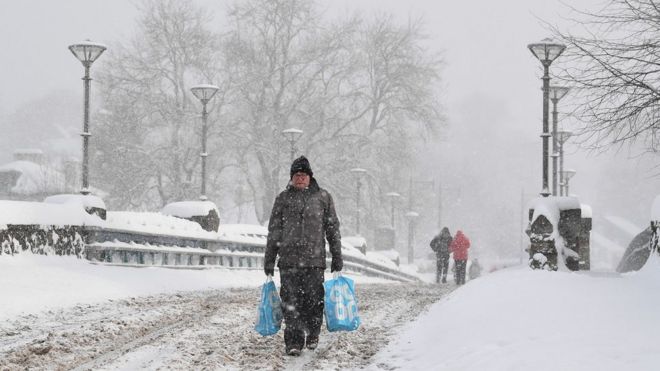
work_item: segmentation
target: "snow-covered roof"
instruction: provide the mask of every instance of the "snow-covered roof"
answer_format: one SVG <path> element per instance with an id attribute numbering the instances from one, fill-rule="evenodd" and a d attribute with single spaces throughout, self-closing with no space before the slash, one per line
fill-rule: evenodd
<path id="1" fill-rule="evenodd" d="M 658 195 L 654 200 L 652 205 L 651 218 L 652 221 L 656 221 L 660 220 L 660 195 Z"/>
<path id="2" fill-rule="evenodd" d="M 68 226 L 80 226 L 84 225 L 93 226 L 99 226 L 103 225 L 103 221 L 97 216 L 88 214 L 81 205 L 75 204 L 58 204 L 34 202 L 16 201 L 8 201 L 2 200 L 0 203 L 0 226 L 9 224 L 18 225 L 45 225 Z"/>
<path id="3" fill-rule="evenodd" d="M 210 210 L 215 210 L 220 215 L 214 202 L 208 201 L 182 201 L 180 202 L 175 202 L 167 204 L 161 211 L 162 214 L 174 216 L 182 218 L 189 218 L 195 216 L 207 216 Z"/>
<path id="4" fill-rule="evenodd" d="M 21 173 L 16 183 L 11 189 L 12 192 L 19 194 L 26 195 L 38 193 L 55 193 L 64 191 L 65 182 L 65 178 L 62 173 L 49 167 L 40 165 L 30 161 L 19 160 L 8 163 L 4 165 L 0 166 L 0 172 L 6 172 L 15 171 Z"/>
<path id="5" fill-rule="evenodd" d="M 74 194 L 60 194 L 47 197 L 44 199 L 44 203 L 61 204 L 75 204 L 83 206 L 85 208 L 93 208 L 106 209 L 105 203 L 103 201 L 100 197 L 92 195 Z"/>

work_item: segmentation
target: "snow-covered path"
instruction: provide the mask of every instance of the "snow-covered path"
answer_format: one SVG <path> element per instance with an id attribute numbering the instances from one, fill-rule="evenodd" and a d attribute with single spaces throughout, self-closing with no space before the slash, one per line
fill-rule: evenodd
<path id="1" fill-rule="evenodd" d="M 414 319 L 431 304 L 453 289 L 454 285 L 439 286 L 418 284 L 363 284 L 358 287 L 359 310 L 364 323 L 358 331 L 350 333 L 329 333 L 323 330 L 319 347 L 316 351 L 304 351 L 302 357 L 294 358 L 284 356 L 282 332 L 272 337 L 262 337 L 253 330 L 259 288 L 199 291 L 117 300 L 95 305 L 79 305 L 72 308 L 13 318 L 0 325 L 0 369 L 58 369 L 99 370 L 155 368 L 192 369 L 300 369 L 345 369 L 368 365 L 372 361 L 371 357 L 389 342 L 402 325 Z"/>

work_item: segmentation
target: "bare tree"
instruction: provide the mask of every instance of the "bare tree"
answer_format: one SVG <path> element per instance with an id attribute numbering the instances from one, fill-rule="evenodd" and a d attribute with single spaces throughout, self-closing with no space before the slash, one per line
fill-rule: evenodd
<path id="1" fill-rule="evenodd" d="M 573 86 L 576 91 L 571 98 L 573 113 L 580 121 L 580 132 L 585 143 L 596 148 L 605 148 L 615 145 L 641 143 L 648 151 L 658 151 L 658 121 L 660 110 L 660 18 L 659 4 L 652 0 L 611 0 L 599 11 L 581 11 L 574 9 L 572 32 L 551 27 L 557 38 L 567 44 L 567 49 L 558 61 L 562 68 L 558 77 Z"/>
<path id="2" fill-rule="evenodd" d="M 223 34 L 214 34 L 206 28 L 211 16 L 187 2 L 170 1 L 146 2 L 135 38 L 130 44 L 113 46 L 113 51 L 99 80 L 103 85 L 106 112 L 100 116 L 98 163 L 103 167 L 101 184 L 107 184 L 117 207 L 151 208 L 170 201 L 192 196 L 191 185 L 197 181 L 199 137 L 192 128 L 198 127 L 199 104 L 188 94 L 189 85 L 200 82 L 214 82 L 222 88 L 213 101 L 212 130 L 210 134 L 209 197 L 224 207 L 232 203 L 242 208 L 251 204 L 260 223 L 267 221 L 274 198 L 289 179 L 289 147 L 281 131 L 291 127 L 303 129 L 305 134 L 297 146 L 298 152 L 312 157 L 315 170 L 351 216 L 355 183 L 349 174 L 350 168 L 360 166 L 371 170 L 365 189 L 374 225 L 383 213 L 378 211 L 381 193 L 391 190 L 395 183 L 405 183 L 414 159 L 416 144 L 436 131 L 442 120 L 435 90 L 439 79 L 439 58 L 425 50 L 419 20 L 401 26 L 386 15 L 369 20 L 356 16 L 332 22 L 324 19 L 314 0 L 250 0 L 237 2 L 229 8 Z"/>
<path id="3" fill-rule="evenodd" d="M 369 167 L 372 172 L 372 186 L 366 190 L 380 192 L 381 175 L 389 172 L 387 179 L 395 178 L 401 166 L 408 167 L 413 151 L 409 140 L 421 138 L 424 130 L 435 128 L 442 120 L 434 89 L 439 77 L 439 58 L 428 54 L 420 44 L 422 39 L 419 22 L 401 27 L 386 16 L 370 22 L 356 16 L 334 24 L 323 20 L 313 0 L 253 0 L 236 4 L 230 13 L 231 29 L 225 49 L 231 56 L 227 61 L 234 64 L 232 71 L 240 83 L 236 85 L 241 99 L 234 112 L 239 160 L 259 166 L 241 166 L 255 193 L 257 215 L 261 223 L 268 218 L 274 197 L 288 179 L 289 155 L 280 131 L 289 127 L 300 127 L 305 133 L 298 146 L 301 153 L 311 155 L 327 187 L 336 192 L 338 199 L 351 206 L 355 183 L 350 179 L 350 167 Z"/>
<path id="4" fill-rule="evenodd" d="M 114 45 L 100 77 L 106 113 L 101 119 L 98 138 L 100 150 L 96 160 L 102 167 L 100 183 L 112 189 L 110 200 L 120 207 L 143 208 L 157 207 L 173 200 L 180 200 L 195 194 L 192 185 L 196 181 L 199 157 L 199 120 L 200 106 L 188 89 L 198 83 L 215 82 L 219 69 L 215 64 L 218 43 L 217 38 L 207 27 L 212 17 L 208 12 L 193 5 L 191 1 L 167 0 L 141 3 L 141 15 L 136 36 L 129 44 Z M 221 91 L 213 102 L 216 107 L 222 106 L 225 93 Z"/>

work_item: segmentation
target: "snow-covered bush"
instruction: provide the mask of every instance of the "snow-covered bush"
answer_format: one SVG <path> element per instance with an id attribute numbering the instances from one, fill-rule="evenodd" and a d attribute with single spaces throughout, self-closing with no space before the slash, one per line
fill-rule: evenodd
<path id="1" fill-rule="evenodd" d="M 5 254 L 13 255 L 24 251 L 28 251 L 35 254 L 48 255 L 74 255 L 81 258 L 84 250 L 83 228 L 79 226 L 49 226 L 27 225 L 11 225 L 0 231 L 0 255 Z"/>

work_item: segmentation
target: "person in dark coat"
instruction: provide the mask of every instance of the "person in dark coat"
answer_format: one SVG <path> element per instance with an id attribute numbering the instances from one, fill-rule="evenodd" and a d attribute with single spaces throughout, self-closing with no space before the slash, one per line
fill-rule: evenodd
<path id="1" fill-rule="evenodd" d="M 468 250 L 470 246 L 470 240 L 465 236 L 461 230 L 458 230 L 450 246 L 450 250 L 453 254 L 455 271 L 455 282 L 459 285 L 465 284 L 466 266 L 468 255 Z"/>
<path id="2" fill-rule="evenodd" d="M 276 197 L 270 218 L 264 264 L 265 275 L 273 276 L 276 259 L 279 255 L 278 265 L 280 274 L 282 306 L 285 324 L 284 337 L 286 353 L 293 356 L 299 356 L 304 346 L 310 349 L 316 349 L 323 318 L 324 300 L 324 271 L 326 267 L 325 239 L 327 240 L 332 258 L 331 263 L 331 272 L 341 271 L 343 266 L 341 247 L 340 227 L 331 195 L 319 186 L 313 175 L 309 161 L 302 155 L 291 164 L 290 181 L 285 190 Z"/>
<path id="3" fill-rule="evenodd" d="M 448 268 L 448 263 L 450 255 L 449 247 L 453 239 L 447 227 L 443 227 L 441 233 L 434 237 L 430 243 L 430 246 L 436 255 L 436 283 L 440 283 L 440 279 L 445 284 L 446 280 Z"/>

